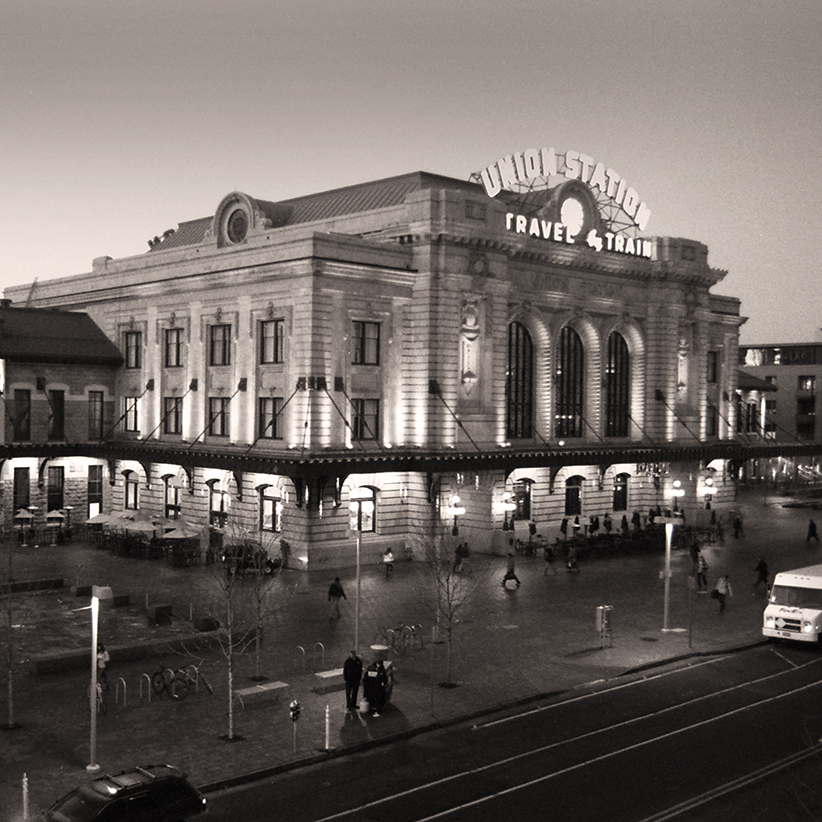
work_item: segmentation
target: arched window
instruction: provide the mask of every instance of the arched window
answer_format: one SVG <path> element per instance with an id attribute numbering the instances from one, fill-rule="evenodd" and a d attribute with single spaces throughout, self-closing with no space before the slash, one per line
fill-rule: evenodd
<path id="1" fill-rule="evenodd" d="M 509 325 L 507 377 L 506 390 L 507 414 L 506 437 L 510 439 L 527 438 L 532 437 L 534 389 L 534 353 L 533 344 L 529 331 L 520 323 L 514 322 Z"/>
<path id="2" fill-rule="evenodd" d="M 164 513 L 165 517 L 172 520 L 177 520 L 180 516 L 181 509 L 180 496 L 180 483 L 176 475 L 166 475 L 162 477 L 164 484 Z"/>
<path id="3" fill-rule="evenodd" d="M 215 479 L 207 481 L 207 485 L 209 489 L 209 524 L 218 528 L 224 528 L 228 519 L 228 511 L 230 502 L 229 493 L 222 486 L 220 480 Z"/>
<path id="4" fill-rule="evenodd" d="M 630 475 L 626 473 L 621 473 L 616 476 L 614 481 L 613 508 L 614 511 L 625 511 L 628 507 L 628 483 Z"/>
<path id="5" fill-rule="evenodd" d="M 582 514 L 582 499 L 581 495 L 584 478 L 580 475 L 576 475 L 567 479 L 565 485 L 565 507 L 564 516 L 576 516 Z"/>
<path id="6" fill-rule="evenodd" d="M 583 422 L 583 400 L 584 354 L 582 343 L 577 331 L 566 325 L 561 331 L 555 378 L 556 395 L 555 414 L 555 436 L 559 438 L 566 437 L 581 437 Z"/>
<path id="7" fill-rule="evenodd" d="M 629 429 L 630 357 L 627 344 L 623 336 L 617 332 L 612 332 L 608 338 L 605 383 L 605 435 L 611 437 L 628 437 Z"/>

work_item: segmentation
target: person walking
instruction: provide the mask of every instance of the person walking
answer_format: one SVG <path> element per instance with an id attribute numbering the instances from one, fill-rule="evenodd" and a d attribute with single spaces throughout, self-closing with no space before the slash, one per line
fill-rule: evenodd
<path id="1" fill-rule="evenodd" d="M 110 660 L 110 655 L 102 642 L 98 642 L 96 652 L 97 681 L 103 691 L 108 689 L 107 671 L 106 673 L 107 664 Z"/>
<path id="2" fill-rule="evenodd" d="M 579 569 L 577 563 L 577 550 L 575 545 L 571 544 L 568 549 L 567 554 L 566 570 L 570 573 L 578 573 Z"/>
<path id="3" fill-rule="evenodd" d="M 715 598 L 719 601 L 719 613 L 725 612 L 726 598 L 733 596 L 731 585 L 729 580 L 729 576 L 726 574 L 718 578 L 715 590 L 716 596 Z"/>
<path id="4" fill-rule="evenodd" d="M 741 514 L 737 514 L 734 519 L 733 523 L 734 537 L 737 539 L 744 536 L 743 523 Z"/>
<path id="5" fill-rule="evenodd" d="M 513 553 L 509 553 L 508 556 L 507 569 L 501 583 L 502 587 L 506 587 L 507 581 L 511 579 L 515 580 L 518 588 L 521 584 L 521 583 L 516 574 L 515 569 L 515 561 Z"/>
<path id="6" fill-rule="evenodd" d="M 384 553 L 383 557 L 383 561 L 385 569 L 385 574 L 387 579 L 392 577 L 394 566 L 394 557 L 393 553 L 389 547 Z"/>
<path id="7" fill-rule="evenodd" d="M 360 683 L 362 679 L 363 665 L 361 658 L 357 654 L 356 650 L 352 649 L 343 666 L 343 675 L 345 687 L 346 701 L 347 710 L 352 712 L 358 710 L 357 700 Z"/>
<path id="8" fill-rule="evenodd" d="M 567 540 L 568 518 L 564 517 L 561 522 L 560 527 L 560 533 L 563 541 Z"/>
<path id="9" fill-rule="evenodd" d="M 328 600 L 331 604 L 329 617 L 332 619 L 339 618 L 341 614 L 339 606 L 341 599 L 347 599 L 339 577 L 335 577 L 328 590 Z"/>
<path id="10" fill-rule="evenodd" d="M 613 527 L 613 523 L 609 513 L 605 512 L 603 519 L 603 525 L 606 535 L 610 535 Z"/>
<path id="11" fill-rule="evenodd" d="M 769 571 L 767 563 L 763 558 L 759 558 L 758 563 L 754 569 L 757 575 L 756 580 L 753 585 L 754 589 L 758 589 L 760 583 L 764 583 L 766 593 L 768 589 L 768 579 Z"/>
<path id="12" fill-rule="evenodd" d="M 701 552 L 697 552 L 697 559 L 695 564 L 696 570 L 697 590 L 700 592 L 707 592 L 707 578 L 708 564 L 705 558 Z"/>
<path id="13" fill-rule="evenodd" d="M 820 541 L 818 534 L 817 526 L 814 520 L 810 518 L 809 522 L 807 535 L 806 539 L 806 543 L 809 543 L 813 538 L 816 542 L 818 546 Z"/>
<path id="14" fill-rule="evenodd" d="M 544 554 L 545 564 L 544 575 L 548 575 L 549 569 L 553 574 L 557 573 L 554 565 L 555 555 L 554 548 L 550 545 L 546 543 L 544 546 Z M 557 545 L 559 545 L 559 541 L 557 541 Z"/>

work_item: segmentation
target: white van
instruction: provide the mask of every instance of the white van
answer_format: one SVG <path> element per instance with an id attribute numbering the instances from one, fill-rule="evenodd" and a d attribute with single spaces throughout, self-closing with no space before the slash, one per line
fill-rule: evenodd
<path id="1" fill-rule="evenodd" d="M 776 574 L 763 619 L 763 636 L 809 642 L 817 642 L 822 631 L 822 565 L 816 565 Z"/>

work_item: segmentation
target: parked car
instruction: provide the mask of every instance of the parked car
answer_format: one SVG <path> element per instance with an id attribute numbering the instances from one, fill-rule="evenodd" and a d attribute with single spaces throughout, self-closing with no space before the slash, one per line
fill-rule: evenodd
<path id="1" fill-rule="evenodd" d="M 282 562 L 280 555 L 273 555 L 259 542 L 252 540 L 245 540 L 242 542 L 229 545 L 224 545 L 222 555 L 223 561 L 229 574 L 240 573 L 248 571 L 261 572 L 266 575 L 271 575 L 281 566 Z"/>
<path id="2" fill-rule="evenodd" d="M 206 811 L 206 800 L 196 787 L 191 784 L 183 771 L 171 765 L 145 765 L 98 777 L 89 783 L 75 789 L 56 802 L 44 815 L 49 822 L 120 822 L 174 822 L 188 819 Z"/>

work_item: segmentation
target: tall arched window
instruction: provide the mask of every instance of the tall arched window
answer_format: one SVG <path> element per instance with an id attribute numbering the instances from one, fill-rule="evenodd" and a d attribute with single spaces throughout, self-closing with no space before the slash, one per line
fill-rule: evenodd
<path id="1" fill-rule="evenodd" d="M 506 435 L 508 439 L 527 438 L 532 436 L 534 389 L 534 356 L 533 343 L 529 332 L 522 324 L 515 322 L 509 325 L 507 381 L 506 388 L 507 416 Z"/>
<path id="2" fill-rule="evenodd" d="M 628 437 L 629 429 L 630 357 L 627 344 L 623 336 L 617 332 L 612 332 L 608 338 L 605 383 L 605 435 L 611 437 Z"/>
<path id="3" fill-rule="evenodd" d="M 556 395 L 555 412 L 555 437 L 581 437 L 583 422 L 583 400 L 584 354 L 582 343 L 577 331 L 566 325 L 561 331 L 555 378 Z"/>
<path id="4" fill-rule="evenodd" d="M 584 478 L 578 474 L 567 479 L 565 485 L 565 505 L 564 516 L 576 516 L 582 514 L 582 501 L 581 494 Z"/>

